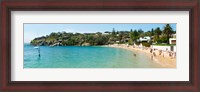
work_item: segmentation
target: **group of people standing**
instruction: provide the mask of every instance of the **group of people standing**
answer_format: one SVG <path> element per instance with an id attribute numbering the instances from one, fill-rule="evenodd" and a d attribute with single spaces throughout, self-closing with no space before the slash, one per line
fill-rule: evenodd
<path id="1" fill-rule="evenodd" d="M 158 50 L 158 56 L 159 54 L 161 57 L 161 54 L 164 58 L 167 54 L 169 56 L 167 57 L 176 58 L 176 52 L 170 51 L 167 49 L 165 50 Z M 153 57 L 157 56 L 156 55 L 156 50 L 158 49 L 152 48 L 150 48 L 150 53 L 152 54 L 151 57 L 153 60 Z"/>

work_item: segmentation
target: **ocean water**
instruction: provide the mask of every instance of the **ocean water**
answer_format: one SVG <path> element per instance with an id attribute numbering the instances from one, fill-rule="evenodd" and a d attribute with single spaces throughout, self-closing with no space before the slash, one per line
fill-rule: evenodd
<path id="1" fill-rule="evenodd" d="M 128 50 L 117 48 L 106 47 L 98 46 L 87 46 L 83 47 L 79 46 L 57 46 L 53 47 L 45 46 L 40 46 L 40 54 L 41 56 L 39 58 L 38 51 L 38 50 L 34 48 L 34 46 L 28 44 L 24 44 L 24 68 L 157 68 L 162 67 L 156 63 L 153 62 L 146 54 L 137 52 L 133 52 Z M 132 55 L 136 53 L 136 56 Z"/>

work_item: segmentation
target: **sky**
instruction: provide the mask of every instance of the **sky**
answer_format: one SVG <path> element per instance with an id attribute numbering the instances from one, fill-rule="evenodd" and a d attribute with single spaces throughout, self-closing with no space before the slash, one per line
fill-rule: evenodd
<path id="1" fill-rule="evenodd" d="M 121 24 L 42 24 L 37 23 L 33 24 L 24 24 L 24 41 L 25 43 L 29 43 L 32 40 L 37 37 L 45 36 L 48 35 L 53 32 L 64 32 L 62 31 L 73 33 L 93 33 L 100 32 L 104 33 L 106 31 L 110 31 L 111 33 L 114 27 L 116 31 L 130 31 L 130 29 L 136 30 L 141 29 L 146 32 L 146 31 L 150 31 L 152 28 L 156 29 L 154 28 L 160 27 L 162 31 L 163 29 L 166 24 L 161 24 L 163 23 L 157 24 L 123 24 L 125 23 Z M 172 30 L 176 30 L 176 24 L 174 23 L 169 25 L 174 29 Z"/>

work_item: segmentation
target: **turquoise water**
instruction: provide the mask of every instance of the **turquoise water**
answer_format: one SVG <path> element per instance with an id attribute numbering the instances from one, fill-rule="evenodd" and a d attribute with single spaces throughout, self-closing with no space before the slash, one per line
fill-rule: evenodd
<path id="1" fill-rule="evenodd" d="M 152 61 L 149 57 L 142 53 L 138 53 L 123 49 L 118 48 L 114 48 L 97 46 L 87 46 L 83 47 L 79 46 L 62 46 L 54 47 L 44 46 L 40 46 L 40 52 L 41 56 L 39 58 L 38 54 L 38 50 L 34 48 L 35 47 L 28 44 L 24 44 L 24 68 L 153 68 L 162 67 Z M 137 56 L 132 55 L 135 53 Z"/>

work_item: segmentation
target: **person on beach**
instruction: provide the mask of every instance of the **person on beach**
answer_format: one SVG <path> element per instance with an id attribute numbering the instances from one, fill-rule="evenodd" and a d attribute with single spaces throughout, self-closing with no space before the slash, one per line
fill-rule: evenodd
<path id="1" fill-rule="evenodd" d="M 151 54 L 153 49 L 151 47 L 150 52 Z"/>
<path id="2" fill-rule="evenodd" d="M 162 50 L 159 50 L 159 55 L 163 54 L 162 53 Z"/>
<path id="3" fill-rule="evenodd" d="M 176 52 L 174 52 L 174 58 L 176 58 Z"/>
<path id="4" fill-rule="evenodd" d="M 171 52 L 171 60 L 173 58 L 173 54 L 175 53 Z"/>
<path id="5" fill-rule="evenodd" d="M 155 52 L 153 52 L 153 55 L 156 56 Z"/>
<path id="6" fill-rule="evenodd" d="M 171 52 L 169 52 L 169 57 L 171 57 Z"/>
<path id="7" fill-rule="evenodd" d="M 162 52 L 164 53 L 162 53 L 163 55 L 164 58 L 164 54 L 165 54 L 163 50 Z"/>
<path id="8" fill-rule="evenodd" d="M 127 47 L 129 47 L 129 44 L 127 44 Z"/>
<path id="9" fill-rule="evenodd" d="M 155 49 L 153 51 L 153 56 L 156 56 Z"/>

